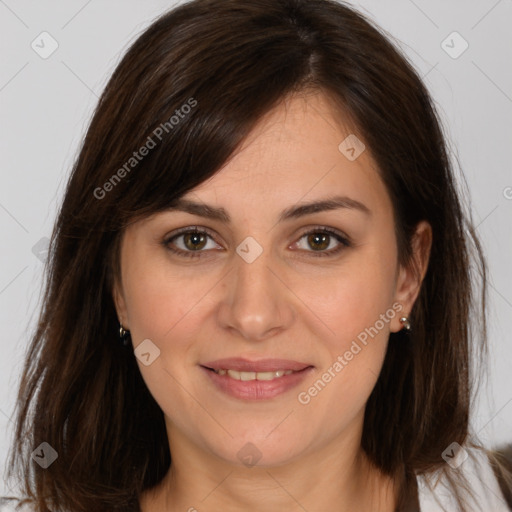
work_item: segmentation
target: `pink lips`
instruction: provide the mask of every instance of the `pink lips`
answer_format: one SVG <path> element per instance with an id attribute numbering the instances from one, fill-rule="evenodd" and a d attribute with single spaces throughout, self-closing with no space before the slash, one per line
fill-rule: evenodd
<path id="1" fill-rule="evenodd" d="M 295 361 L 279 359 L 265 359 L 257 361 L 251 361 L 241 358 L 227 358 L 205 363 L 200 367 L 216 388 L 229 396 L 243 400 L 266 400 L 284 393 L 299 385 L 313 370 L 313 366 Z M 269 381 L 264 381 L 255 380 L 243 381 L 232 378 L 228 375 L 220 375 L 212 370 L 227 369 L 246 372 L 271 372 L 281 370 L 292 370 L 293 373 L 279 377 Z"/>

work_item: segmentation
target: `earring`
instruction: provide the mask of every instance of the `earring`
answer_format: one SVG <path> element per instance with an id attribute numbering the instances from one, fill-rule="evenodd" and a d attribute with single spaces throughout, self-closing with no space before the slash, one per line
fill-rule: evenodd
<path id="1" fill-rule="evenodd" d="M 406 332 L 410 332 L 412 328 L 411 329 L 411 324 L 408 318 L 406 317 L 401 317 L 400 320 L 401 324 L 402 322 L 403 327 Z"/>
<path id="2" fill-rule="evenodd" d="M 125 346 L 129 346 L 130 342 L 130 332 L 124 329 L 121 323 L 120 322 L 119 332 L 119 336 L 124 347 Z"/>

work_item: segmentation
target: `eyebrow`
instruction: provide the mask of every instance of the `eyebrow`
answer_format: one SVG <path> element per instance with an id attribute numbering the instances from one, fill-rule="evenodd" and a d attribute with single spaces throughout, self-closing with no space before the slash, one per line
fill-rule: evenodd
<path id="1" fill-rule="evenodd" d="M 282 211 L 278 219 L 279 222 L 298 218 L 318 212 L 327 211 L 345 208 L 359 211 L 370 217 L 371 211 L 367 206 L 360 202 L 345 196 L 336 196 L 307 203 L 297 204 Z M 180 198 L 174 202 L 169 206 L 168 210 L 173 211 L 180 211 L 229 224 L 232 219 L 223 207 L 215 207 L 207 204 Z"/>

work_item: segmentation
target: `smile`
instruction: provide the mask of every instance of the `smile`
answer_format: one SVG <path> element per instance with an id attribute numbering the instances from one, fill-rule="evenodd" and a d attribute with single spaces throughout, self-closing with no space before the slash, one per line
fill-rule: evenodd
<path id="1" fill-rule="evenodd" d="M 213 368 L 200 366 L 200 368 L 210 384 L 223 395 L 243 401 L 259 401 L 272 399 L 285 394 L 295 388 L 303 385 L 304 379 L 311 375 L 314 369 L 311 365 L 301 369 L 294 370 L 290 369 L 272 369 L 272 371 L 252 371 L 236 370 L 228 368 Z"/>
<path id="2" fill-rule="evenodd" d="M 218 369 L 213 371 L 221 376 L 226 375 L 233 379 L 243 381 L 251 381 L 255 380 L 262 381 L 270 381 L 284 376 L 293 373 L 293 370 L 282 370 L 262 372 L 253 372 L 239 371 L 228 369 Z"/>

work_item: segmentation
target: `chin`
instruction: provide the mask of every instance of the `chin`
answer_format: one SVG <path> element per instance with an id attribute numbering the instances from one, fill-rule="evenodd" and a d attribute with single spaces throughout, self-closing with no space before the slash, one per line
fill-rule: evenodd
<path id="1" fill-rule="evenodd" d="M 240 467 L 255 468 L 253 467 L 268 468 L 282 466 L 294 461 L 304 453 L 305 447 L 295 444 L 286 443 L 284 439 L 277 438 L 273 439 L 255 435 L 254 437 L 249 436 L 233 439 L 230 443 L 231 447 L 225 443 L 220 446 L 211 446 L 211 450 L 220 458 L 230 465 L 235 465 Z M 288 441 L 298 437 L 288 433 L 286 436 Z"/>

